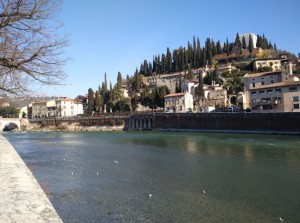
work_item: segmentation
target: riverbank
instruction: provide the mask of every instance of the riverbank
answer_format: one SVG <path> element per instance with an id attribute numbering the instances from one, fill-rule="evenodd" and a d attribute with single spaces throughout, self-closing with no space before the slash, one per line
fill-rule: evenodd
<path id="1" fill-rule="evenodd" d="M 124 125 L 116 126 L 81 126 L 77 124 L 62 124 L 64 125 L 52 126 L 44 126 L 28 125 L 24 128 L 21 130 L 32 131 L 47 131 L 45 132 L 52 131 L 68 131 L 72 132 L 81 131 L 94 131 L 99 132 L 106 131 L 104 132 L 111 131 L 123 131 L 124 129 Z"/>
<path id="2" fill-rule="evenodd" d="M 44 192 L 35 178 L 29 169 L 10 143 L 0 134 L 0 180 L 1 184 L 0 189 L 0 216 L 1 222 L 10 223 L 14 222 L 31 223 L 33 222 L 38 223 L 62 223 L 62 221 Z"/>

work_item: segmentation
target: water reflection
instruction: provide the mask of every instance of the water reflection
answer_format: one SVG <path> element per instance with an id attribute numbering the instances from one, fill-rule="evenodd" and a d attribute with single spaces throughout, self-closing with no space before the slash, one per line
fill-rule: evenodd
<path id="1" fill-rule="evenodd" d="M 244 150 L 244 156 L 245 160 L 247 163 L 251 163 L 254 157 L 252 156 L 254 156 L 254 152 L 250 145 L 245 145 Z"/>

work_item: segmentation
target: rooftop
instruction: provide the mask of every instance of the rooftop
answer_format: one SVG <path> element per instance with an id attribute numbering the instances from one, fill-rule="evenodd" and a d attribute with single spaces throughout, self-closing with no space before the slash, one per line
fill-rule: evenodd
<path id="1" fill-rule="evenodd" d="M 248 73 L 243 76 L 246 78 L 252 78 L 266 76 L 277 75 L 282 73 L 280 72 L 262 72 L 260 73 Z"/>
<path id="2" fill-rule="evenodd" d="M 251 89 L 251 91 L 264 89 L 269 88 L 281 87 L 296 86 L 300 86 L 300 81 L 293 81 L 291 82 L 279 82 L 267 85 L 263 85 L 253 89 Z"/>

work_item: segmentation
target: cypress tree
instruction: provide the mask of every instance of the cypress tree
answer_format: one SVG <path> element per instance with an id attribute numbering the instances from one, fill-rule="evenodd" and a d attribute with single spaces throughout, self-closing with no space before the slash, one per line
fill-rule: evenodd
<path id="1" fill-rule="evenodd" d="M 236 35 L 234 46 L 235 46 L 239 49 L 240 49 L 242 45 L 240 39 L 238 32 Z"/>
<path id="2" fill-rule="evenodd" d="M 173 59 L 173 64 L 172 69 L 174 72 L 178 72 L 179 68 L 179 61 L 178 50 L 174 49 L 176 50 L 173 50 L 173 55 L 172 53 L 173 57 L 172 55 Z"/>
<path id="3" fill-rule="evenodd" d="M 226 46 L 226 51 L 228 57 L 230 52 L 229 46 L 229 42 L 227 37 Z"/>
<path id="4" fill-rule="evenodd" d="M 166 69 L 167 73 L 170 73 L 172 70 L 172 55 L 170 51 L 169 47 L 167 47 L 166 60 Z"/>
<path id="5" fill-rule="evenodd" d="M 162 54 L 161 61 L 161 73 L 166 73 L 166 59 L 165 54 Z"/>
<path id="6" fill-rule="evenodd" d="M 118 72 L 117 79 L 117 89 L 122 89 L 122 80 L 123 82 L 121 72 Z"/>
<path id="7" fill-rule="evenodd" d="M 248 48 L 250 53 L 252 54 L 254 46 L 253 44 L 253 40 L 251 34 L 249 37 L 249 44 Z"/>
<path id="8" fill-rule="evenodd" d="M 148 69 L 148 76 L 152 76 L 153 72 L 153 70 L 151 62 L 149 60 Z"/>
<path id="9" fill-rule="evenodd" d="M 88 98 L 87 111 L 88 113 L 92 113 L 94 110 L 95 96 L 94 92 L 92 88 L 89 88 L 88 91 Z"/>
<path id="10" fill-rule="evenodd" d="M 197 63 L 197 68 L 201 67 L 201 63 L 202 53 L 201 46 L 199 38 L 197 38 L 197 60 L 196 65 Z"/>
<path id="11" fill-rule="evenodd" d="M 197 49 L 195 35 L 193 38 L 193 50 L 192 48 L 193 53 L 192 68 L 196 68 L 197 66 Z"/>
<path id="12" fill-rule="evenodd" d="M 258 35 L 257 38 L 257 42 L 256 47 L 261 48 L 262 48 L 262 39 L 260 35 Z"/>
<path id="13" fill-rule="evenodd" d="M 203 47 L 202 52 L 201 68 L 202 67 L 206 67 L 207 64 L 206 51 Z"/>
<path id="14" fill-rule="evenodd" d="M 213 55 L 212 54 L 212 50 L 210 38 L 207 38 L 205 45 L 206 54 L 206 58 L 208 65 L 210 65 L 211 67 L 212 63 L 212 59 Z"/>
<path id="15" fill-rule="evenodd" d="M 247 49 L 247 46 L 245 36 L 243 36 L 242 41 L 242 47 L 243 49 Z"/>
<path id="16" fill-rule="evenodd" d="M 103 106 L 103 101 L 101 97 L 100 98 L 100 93 L 101 92 L 97 91 L 95 93 L 95 110 L 96 112 L 100 112 L 101 110 L 102 104 Z"/>
<path id="17" fill-rule="evenodd" d="M 148 72 L 148 61 L 146 60 L 144 60 L 143 67 L 143 75 L 147 76 Z"/>
<path id="18" fill-rule="evenodd" d="M 220 41 L 218 41 L 217 40 L 216 47 L 217 54 L 221 54 L 222 53 L 222 49 Z"/>
<path id="19" fill-rule="evenodd" d="M 203 73 L 199 72 L 198 81 L 199 82 L 198 89 L 198 95 L 199 99 L 202 98 L 204 98 L 204 94 L 203 83 L 203 79 L 202 74 Z"/>

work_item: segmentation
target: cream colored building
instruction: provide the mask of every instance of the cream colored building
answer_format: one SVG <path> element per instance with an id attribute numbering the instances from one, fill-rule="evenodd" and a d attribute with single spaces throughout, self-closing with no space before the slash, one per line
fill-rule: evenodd
<path id="1" fill-rule="evenodd" d="M 71 117 L 76 116 L 79 114 L 83 114 L 83 106 L 82 102 L 78 101 L 68 98 L 62 97 L 64 98 L 60 98 L 55 101 L 56 105 L 56 116 L 59 117 Z"/>
<path id="2" fill-rule="evenodd" d="M 143 82 L 148 86 L 153 89 L 154 88 L 163 86 L 167 86 L 171 93 L 175 93 L 176 91 L 176 81 L 178 85 L 180 83 L 179 79 L 183 80 L 184 78 L 184 72 L 177 72 L 179 73 L 167 74 L 159 75 L 147 77 L 144 77 Z M 203 77 L 205 77 L 207 69 L 199 69 L 195 70 L 192 70 L 192 75 L 194 79 L 198 79 L 199 73 L 201 73 Z"/>
<path id="3" fill-rule="evenodd" d="M 268 67 L 272 68 L 272 71 L 281 71 L 281 58 L 267 58 L 265 59 L 257 59 L 253 61 L 253 67 L 256 72 L 259 68 L 263 68 Z"/>
<path id="4" fill-rule="evenodd" d="M 83 103 L 80 101 L 75 100 L 68 98 L 64 97 L 56 100 L 52 100 L 39 102 L 33 102 L 31 106 L 32 114 L 31 113 L 32 118 L 53 117 L 71 117 L 79 115 L 77 114 L 82 114 L 84 113 L 83 108 Z"/>
<path id="5" fill-rule="evenodd" d="M 267 85 L 258 87 L 249 91 L 251 100 L 251 106 L 252 112 L 273 112 L 271 111 L 278 112 L 300 112 L 299 104 L 300 94 L 300 81 L 294 81 L 292 82 L 281 82 Z"/>
<path id="6" fill-rule="evenodd" d="M 220 75 L 226 72 L 231 74 L 233 70 L 236 70 L 236 67 L 232 66 L 232 64 L 222 64 L 224 65 L 220 65 L 217 67 L 216 68 L 217 75 Z"/>
<path id="7" fill-rule="evenodd" d="M 300 83 L 299 79 L 293 75 L 291 62 L 287 60 L 281 60 L 281 72 L 271 72 L 248 74 L 244 75 L 244 80 L 245 94 L 244 109 L 250 109 L 254 112 L 300 112 L 299 108 L 300 88 Z"/>
<path id="8" fill-rule="evenodd" d="M 45 101 L 36 101 L 38 102 L 33 102 L 32 105 L 32 116 L 33 118 L 37 118 L 46 117 L 47 115 L 47 102 Z"/>
<path id="9" fill-rule="evenodd" d="M 165 110 L 172 110 L 175 112 L 181 113 L 191 111 L 193 110 L 193 104 L 194 100 L 193 99 L 193 95 L 188 92 L 183 92 L 185 93 L 176 93 L 170 94 L 165 96 L 164 99 Z"/>

